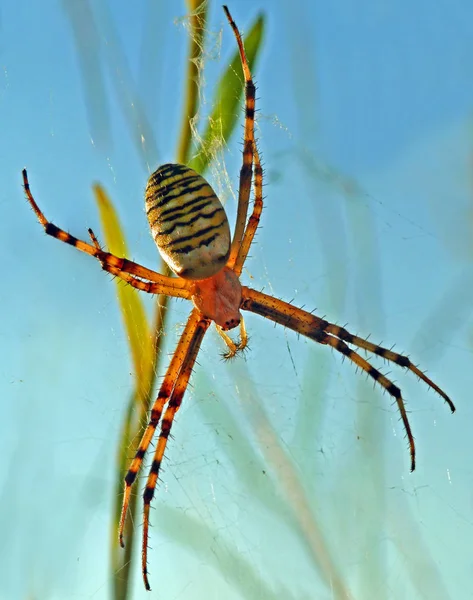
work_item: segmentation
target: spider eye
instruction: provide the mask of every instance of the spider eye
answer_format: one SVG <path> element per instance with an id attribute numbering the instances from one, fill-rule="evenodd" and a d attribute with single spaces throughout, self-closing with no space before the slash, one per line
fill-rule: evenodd
<path id="1" fill-rule="evenodd" d="M 178 164 L 165 164 L 158 168 L 149 178 L 145 195 L 146 210 L 153 237 L 163 259 L 178 276 L 188 279 L 204 279 L 214 275 L 225 266 L 230 252 L 231 235 L 227 217 L 220 201 L 207 181 L 191 168 Z"/>
<path id="2" fill-rule="evenodd" d="M 228 330 L 235 328 L 240 324 L 241 318 L 233 318 L 226 321 L 224 326 L 221 329 Z"/>

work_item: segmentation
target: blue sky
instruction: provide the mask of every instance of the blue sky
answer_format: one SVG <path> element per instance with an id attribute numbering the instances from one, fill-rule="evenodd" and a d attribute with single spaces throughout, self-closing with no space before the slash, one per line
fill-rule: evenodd
<path id="1" fill-rule="evenodd" d="M 265 208 L 260 229 L 243 277 L 244 283 L 307 307 L 363 336 L 408 353 L 453 398 L 458 410 L 454 416 L 426 386 L 395 366 L 381 365 L 404 391 L 417 444 L 418 470 L 411 475 L 404 433 L 391 400 L 339 356 L 249 314 L 250 351 L 244 360 L 222 365 L 220 341 L 213 331 L 205 342 L 194 379 L 178 419 L 153 514 L 155 524 L 150 557 L 152 596 L 144 594 L 136 564 L 136 597 L 241 598 L 246 570 L 228 575 L 215 566 L 233 544 L 264 581 L 302 597 L 337 598 L 313 566 L 300 536 L 265 511 L 242 481 L 242 473 L 253 473 L 236 441 L 218 415 L 218 406 L 230 406 L 260 459 L 268 446 L 251 404 L 261 401 L 277 438 L 306 489 L 341 574 L 353 598 L 464 598 L 472 596 L 473 482 L 470 390 L 472 382 L 472 207 L 473 9 L 470 2 L 331 2 L 237 1 L 229 6 L 243 34 L 260 9 L 266 17 L 266 34 L 255 76 L 258 87 L 258 138 L 266 169 Z M 22 196 L 21 168 L 28 167 L 32 190 L 49 220 L 85 238 L 87 227 L 101 231 L 90 185 L 98 180 L 105 186 L 120 213 L 133 259 L 152 267 L 158 262 L 143 210 L 143 190 L 150 170 L 174 157 L 181 112 L 182 85 L 187 45 L 184 3 L 92 2 L 96 32 L 87 31 L 89 54 L 78 52 L 72 29 L 82 22 L 70 2 L 21 3 L 5 0 L 0 11 L 0 209 L 0 251 L 5 261 L 0 296 L 3 318 L 0 327 L 0 447 L 4 462 L 2 489 L 1 598 L 107 598 L 109 518 L 114 482 L 115 454 L 123 411 L 132 388 L 131 364 L 112 282 L 91 259 L 45 236 Z M 211 3 L 203 112 L 210 110 L 213 85 L 236 49 L 219 4 Z M 173 526 L 159 508 L 171 508 L 208 526 L 213 532 L 205 556 L 179 542 L 179 522 Z M 132 97 L 141 103 L 154 134 L 145 149 L 137 147 Z M 229 142 L 223 165 L 235 191 L 240 158 L 238 132 Z M 225 202 L 232 223 L 236 206 L 220 164 L 209 175 Z M 173 304 L 167 347 L 171 352 L 189 308 Z M 301 438 L 301 405 L 312 416 L 309 448 Z M 268 469 L 284 496 L 284 478 L 273 463 Z M 256 582 L 244 597 L 259 597 Z"/>

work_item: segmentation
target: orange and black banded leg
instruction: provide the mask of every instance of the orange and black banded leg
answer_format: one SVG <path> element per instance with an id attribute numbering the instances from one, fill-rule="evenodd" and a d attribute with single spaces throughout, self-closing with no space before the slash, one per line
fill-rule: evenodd
<path id="1" fill-rule="evenodd" d="M 133 276 L 126 272 L 120 270 L 119 268 L 108 263 L 106 259 L 101 260 L 101 255 L 107 256 L 107 254 L 103 251 L 93 230 L 89 228 L 88 231 L 91 239 L 98 252 L 96 256 L 101 263 L 103 270 L 122 280 L 136 289 L 152 294 L 158 295 L 160 294 L 174 297 L 178 297 L 187 299 L 191 299 L 191 293 L 185 288 L 177 288 L 162 284 L 143 280 Z M 173 281 L 179 281 L 175 279 L 169 278 Z"/>
<path id="2" fill-rule="evenodd" d="M 246 227 L 241 245 L 234 268 L 235 273 L 240 276 L 242 270 L 258 227 L 263 207 L 263 171 L 257 146 L 256 139 L 254 145 L 254 201 L 253 210 Z"/>
<path id="3" fill-rule="evenodd" d="M 150 591 L 147 564 L 148 541 L 149 535 L 149 519 L 150 505 L 154 495 L 161 465 L 174 418 L 181 405 L 183 397 L 188 385 L 189 379 L 193 369 L 198 352 L 205 334 L 211 322 L 209 319 L 203 318 L 201 314 L 197 314 L 198 322 L 193 327 L 193 332 L 186 346 L 186 354 L 183 361 L 169 401 L 161 422 L 161 430 L 143 495 L 144 506 L 143 515 L 142 554 L 142 571 L 145 588 Z"/>
<path id="4" fill-rule="evenodd" d="M 408 357 L 378 345 L 372 343 L 360 337 L 353 335 L 345 329 L 328 322 L 324 329 L 328 333 L 332 334 L 350 344 L 368 351 L 380 356 L 389 361 L 411 371 L 442 397 L 448 405 L 452 412 L 456 410 L 454 404 L 447 394 L 428 377 L 416 366 L 414 365 Z"/>
<path id="5" fill-rule="evenodd" d="M 97 256 L 97 249 L 89 244 L 71 235 L 65 231 L 59 228 L 47 220 L 37 204 L 31 192 L 26 169 L 23 169 L 22 173 L 23 177 L 23 182 L 26 196 L 38 220 L 47 234 L 59 240 L 75 247 L 81 251 L 93 256 Z"/>
<path id="6" fill-rule="evenodd" d="M 22 172 L 25 192 L 30 205 L 35 213 L 38 220 L 47 234 L 78 249 L 79 250 L 96 258 L 102 263 L 105 263 L 115 269 L 115 275 L 126 280 L 126 277 L 122 277 L 121 273 L 128 273 L 137 277 L 148 280 L 166 287 L 170 290 L 169 295 L 181 297 L 190 298 L 190 296 L 187 292 L 189 286 L 188 282 L 182 279 L 167 277 L 125 258 L 121 258 L 102 250 L 99 245 L 91 244 L 77 238 L 47 220 L 37 204 L 31 192 L 26 169 Z"/>
<path id="7" fill-rule="evenodd" d="M 102 268 L 103 270 L 120 279 L 134 288 L 144 292 L 156 295 L 163 295 L 190 299 L 192 296 L 183 289 L 170 288 L 161 284 L 140 279 L 133 276 L 126 272 L 122 271 L 118 268 L 110 265 L 106 262 L 102 262 Z"/>
<path id="8" fill-rule="evenodd" d="M 243 161 L 240 173 L 238 206 L 236 222 L 230 255 L 227 265 L 233 269 L 238 256 L 246 225 L 251 187 L 253 171 L 254 135 L 255 105 L 255 87 L 247 60 L 241 35 L 227 7 L 225 5 L 223 8 L 234 33 L 239 49 L 243 73 L 245 81 L 245 122 L 243 156 Z"/>
<path id="9" fill-rule="evenodd" d="M 134 458 L 125 477 L 124 494 L 119 525 L 119 543 L 124 548 L 124 532 L 125 524 L 131 493 L 132 486 L 136 479 L 141 467 L 148 448 L 151 443 L 160 420 L 164 406 L 168 402 L 187 356 L 195 334 L 198 328 L 201 318 L 201 314 L 197 309 L 193 309 L 186 324 L 165 375 L 158 395 L 151 409 L 150 418 L 141 440 Z"/>
<path id="10" fill-rule="evenodd" d="M 244 310 L 248 310 L 271 320 L 319 343 L 330 345 L 346 356 L 382 386 L 397 402 L 406 431 L 409 442 L 411 457 L 411 470 L 415 469 L 415 447 L 414 440 L 408 420 L 400 390 L 388 378 L 383 375 L 368 362 L 347 346 L 347 342 L 372 352 L 412 371 L 440 395 L 447 403 L 453 412 L 455 408 L 452 402 L 445 392 L 421 372 L 406 356 L 395 353 L 385 348 L 378 346 L 351 334 L 345 329 L 332 324 L 302 309 L 296 307 L 286 302 L 244 286 L 242 290 L 242 302 L 240 308 Z"/>
<path id="11" fill-rule="evenodd" d="M 456 408 L 449 396 L 417 367 L 411 361 L 407 356 L 396 353 L 388 349 L 351 334 L 346 329 L 333 324 L 291 304 L 250 288 L 242 287 L 242 300 L 241 309 L 250 310 L 316 341 L 320 332 L 325 332 L 339 338 L 347 343 L 382 357 L 411 371 L 443 398 L 453 413 Z"/>
<path id="12" fill-rule="evenodd" d="M 367 361 L 348 346 L 345 342 L 326 333 L 319 333 L 315 341 L 330 346 L 345 356 L 357 366 L 367 373 L 371 378 L 382 386 L 396 401 L 407 436 L 409 446 L 411 461 L 411 471 L 415 471 L 416 457 L 415 443 L 400 389 L 389 379 Z"/>

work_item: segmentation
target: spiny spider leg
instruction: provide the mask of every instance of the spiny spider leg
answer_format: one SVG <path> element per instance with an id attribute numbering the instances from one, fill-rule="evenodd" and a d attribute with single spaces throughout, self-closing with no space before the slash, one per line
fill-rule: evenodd
<path id="1" fill-rule="evenodd" d="M 48 221 L 36 202 L 31 192 L 26 169 L 23 169 L 22 173 L 25 192 L 28 200 L 38 220 L 47 234 L 59 240 L 77 248 L 79 250 L 96 258 L 102 263 L 113 268 L 110 272 L 119 277 L 127 281 L 126 273 L 133 275 L 142 279 L 147 280 L 160 285 L 166 294 L 174 297 L 190 298 L 189 285 L 186 280 L 178 278 L 173 278 L 165 276 L 125 258 L 121 258 L 102 250 L 99 245 L 91 244 L 79 239 Z"/>
<path id="2" fill-rule="evenodd" d="M 324 331 L 332 334 L 348 343 L 373 353 L 399 365 L 400 366 L 411 371 L 415 374 L 430 387 L 436 391 L 445 401 L 449 406 L 452 412 L 455 412 L 455 406 L 447 394 L 428 377 L 417 367 L 412 363 L 408 357 L 370 342 L 360 337 L 353 335 L 344 328 L 338 326 L 325 321 Z"/>
<path id="3" fill-rule="evenodd" d="M 253 169 L 254 147 L 255 90 L 255 87 L 247 60 L 243 43 L 240 33 L 227 7 L 224 4 L 223 8 L 238 44 L 245 84 L 245 123 L 244 136 L 243 159 L 240 174 L 238 201 L 236 224 L 229 257 L 227 265 L 233 269 L 241 251 L 241 246 L 246 225 L 251 188 Z"/>
<path id="4" fill-rule="evenodd" d="M 95 234 L 91 228 L 89 228 L 88 232 L 91 239 L 98 252 L 96 256 L 98 260 L 100 260 L 103 270 L 121 279 L 135 288 L 150 294 L 161 295 L 161 294 L 188 299 L 192 298 L 189 290 L 171 288 L 162 284 L 157 283 L 140 279 L 120 270 L 119 268 L 112 265 L 105 260 L 101 260 L 101 254 L 106 255 L 101 246 Z"/>
<path id="5" fill-rule="evenodd" d="M 248 221 L 236 262 L 235 263 L 234 270 L 237 275 L 241 274 L 242 269 L 247 257 L 257 229 L 259 224 L 260 218 L 263 208 L 263 172 L 257 147 L 256 140 L 254 143 L 254 203 L 252 213 Z"/>
<path id="6" fill-rule="evenodd" d="M 174 385 L 165 411 L 161 421 L 161 429 L 143 496 L 143 504 L 142 563 L 142 570 L 145 588 L 150 591 L 148 576 L 147 561 L 149 530 L 149 519 L 150 507 L 155 491 L 160 469 L 167 443 L 175 416 L 181 405 L 202 341 L 211 321 L 203 317 L 195 308 L 188 321 L 191 322 L 193 331 L 186 334 L 189 338 L 186 342 L 186 348 L 178 376 L 174 381 Z M 163 388 L 165 383 L 163 380 Z"/>
<path id="7" fill-rule="evenodd" d="M 331 346 L 348 358 L 363 370 L 376 381 L 396 400 L 406 432 L 408 438 L 411 458 L 411 470 L 415 470 L 415 444 L 400 389 L 377 369 L 348 346 L 348 343 L 371 352 L 412 371 L 414 373 L 445 400 L 453 413 L 456 408 L 446 393 L 419 370 L 407 357 L 352 335 L 348 331 L 291 304 L 247 287 L 243 287 L 241 309 L 251 311 L 269 319 L 319 343 Z"/>

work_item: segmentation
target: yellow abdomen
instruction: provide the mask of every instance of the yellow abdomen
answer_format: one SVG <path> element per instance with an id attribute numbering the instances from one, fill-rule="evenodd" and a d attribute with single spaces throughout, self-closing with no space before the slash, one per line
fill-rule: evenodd
<path id="1" fill-rule="evenodd" d="M 231 242 L 230 230 L 227 217 L 220 201 L 207 181 L 191 168 L 178 164 L 163 164 L 149 178 L 145 195 L 146 211 L 153 236 L 163 259 L 176 274 L 187 279 L 204 279 L 212 276 L 224 267 L 228 258 Z"/>

